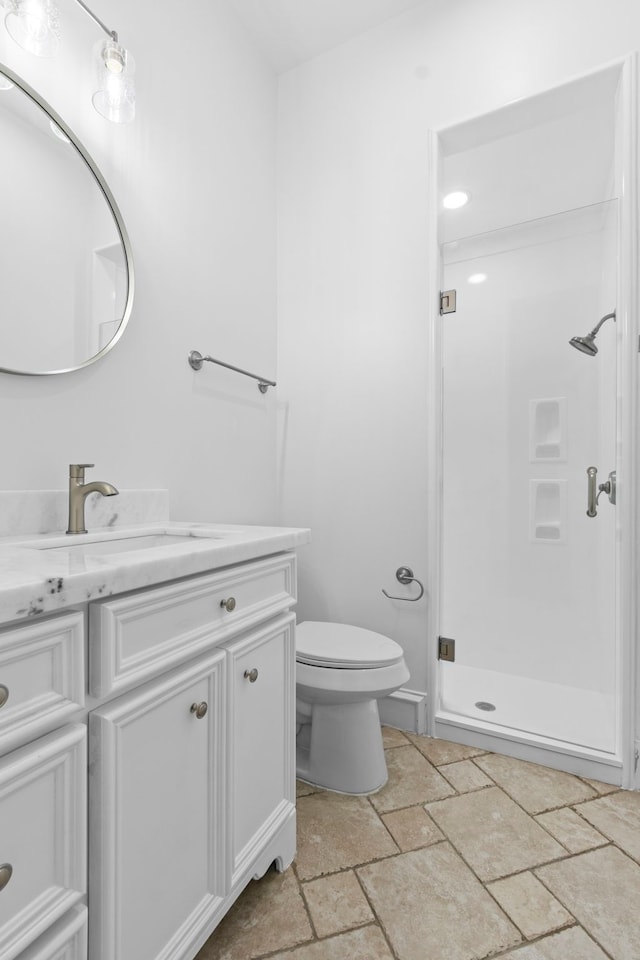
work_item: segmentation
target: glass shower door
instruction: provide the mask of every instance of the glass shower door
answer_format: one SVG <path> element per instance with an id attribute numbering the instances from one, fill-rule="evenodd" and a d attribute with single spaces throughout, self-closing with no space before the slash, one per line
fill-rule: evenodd
<path id="1" fill-rule="evenodd" d="M 570 347 L 570 338 L 587 334 L 603 316 L 615 310 L 617 247 L 616 201 L 608 202 L 444 245 L 443 250 L 443 289 L 457 290 L 457 312 L 442 316 L 444 353 L 442 636 L 455 640 L 455 662 L 440 661 L 440 715 L 481 725 L 487 723 L 532 736 L 611 754 L 616 753 L 616 509 L 602 493 L 595 518 L 587 516 L 587 468 L 595 466 L 601 483 L 616 466 L 616 326 L 613 318 L 603 324 L 596 341 L 598 353 L 592 357 Z"/>

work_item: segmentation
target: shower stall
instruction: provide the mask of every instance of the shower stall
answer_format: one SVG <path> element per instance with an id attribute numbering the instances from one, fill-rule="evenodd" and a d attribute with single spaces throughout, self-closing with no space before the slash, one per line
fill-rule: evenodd
<path id="1" fill-rule="evenodd" d="M 440 132 L 434 139 L 434 203 L 453 192 L 466 195 L 467 203 L 441 212 L 433 241 L 438 257 L 432 278 L 442 292 L 441 309 L 433 324 L 432 471 L 430 514 L 434 532 L 431 631 L 435 664 L 430 689 L 430 733 L 615 783 L 634 785 L 635 595 L 636 360 L 637 356 L 636 279 L 632 266 L 636 209 L 630 174 L 634 160 L 628 119 L 634 99 L 635 61 L 630 61 Z"/>

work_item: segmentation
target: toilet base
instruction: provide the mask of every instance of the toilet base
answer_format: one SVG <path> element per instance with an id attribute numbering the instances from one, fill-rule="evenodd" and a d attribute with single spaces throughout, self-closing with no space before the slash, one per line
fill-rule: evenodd
<path id="1" fill-rule="evenodd" d="M 296 762 L 298 778 L 313 785 L 332 791 L 352 795 L 362 795 L 376 792 L 386 784 L 388 776 L 384 753 L 377 700 L 367 700 L 354 703 L 332 704 L 311 704 L 310 724 L 303 723 L 297 738 Z M 305 703 L 305 712 L 309 711 L 309 705 Z"/>

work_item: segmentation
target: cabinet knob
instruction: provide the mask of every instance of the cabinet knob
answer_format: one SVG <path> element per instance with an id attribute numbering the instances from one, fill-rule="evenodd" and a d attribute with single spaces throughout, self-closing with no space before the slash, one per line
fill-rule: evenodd
<path id="1" fill-rule="evenodd" d="M 9 692 L 8 688 L 4 685 L 0 683 L 0 708 L 5 705 L 9 697 Z"/>
<path id="2" fill-rule="evenodd" d="M 221 600 L 220 605 L 223 608 L 228 612 L 232 612 L 236 606 L 236 601 L 234 597 L 228 597 L 230 598 Z"/>
<path id="3" fill-rule="evenodd" d="M 250 670 L 245 670 L 244 674 L 244 678 L 249 680 L 250 683 L 254 683 L 257 679 L 259 674 L 258 669 L 254 668 Z"/>
<path id="4" fill-rule="evenodd" d="M 208 704 L 204 701 L 198 703 L 195 702 L 191 704 L 190 712 L 195 714 L 197 719 L 201 719 L 205 717 L 208 709 Z"/>
<path id="5" fill-rule="evenodd" d="M 4 863 L 0 865 L 0 891 L 4 890 L 12 876 L 13 868 L 10 863 Z"/>

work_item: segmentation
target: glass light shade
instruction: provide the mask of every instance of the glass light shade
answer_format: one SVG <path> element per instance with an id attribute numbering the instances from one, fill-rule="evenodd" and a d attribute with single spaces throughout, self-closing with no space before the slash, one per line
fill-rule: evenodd
<path id="1" fill-rule="evenodd" d="M 37 56 L 47 58 L 54 57 L 57 53 L 60 41 L 60 20 L 58 8 L 54 0 L 4 0 L 4 6 L 7 11 L 5 15 L 5 24 L 8 32 L 14 41 L 25 50 Z"/>
<path id="2" fill-rule="evenodd" d="M 126 49 L 110 38 L 99 42 L 94 48 L 94 58 L 96 73 L 96 90 L 92 99 L 94 107 L 100 115 L 113 122 L 121 123 L 133 121 L 135 114 L 135 62 Z"/>

